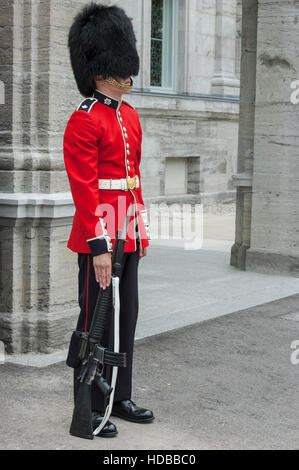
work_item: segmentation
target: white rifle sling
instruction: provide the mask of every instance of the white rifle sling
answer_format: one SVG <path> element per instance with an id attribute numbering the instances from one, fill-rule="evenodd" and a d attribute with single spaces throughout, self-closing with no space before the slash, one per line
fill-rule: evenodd
<path id="1" fill-rule="evenodd" d="M 120 310 L 119 287 L 119 277 L 113 275 L 112 280 L 112 292 L 113 298 L 114 320 L 114 352 L 119 352 L 119 328 Z M 112 391 L 109 398 L 109 403 L 106 408 L 104 416 L 102 421 L 100 425 L 93 431 L 93 435 L 98 435 L 109 419 L 112 411 L 114 395 L 118 371 L 118 367 L 113 365 L 112 372 L 112 376 L 111 383 Z"/>

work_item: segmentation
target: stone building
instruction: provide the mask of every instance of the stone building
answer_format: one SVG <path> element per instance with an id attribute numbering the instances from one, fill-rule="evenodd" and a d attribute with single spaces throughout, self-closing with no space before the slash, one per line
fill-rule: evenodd
<path id="1" fill-rule="evenodd" d="M 72 220 L 73 207 L 63 161 L 62 148 L 63 133 L 70 114 L 81 100 L 71 71 L 67 47 L 67 34 L 74 15 L 86 1 L 68 0 L 0 0 L 0 60 L 1 192 L 0 196 L 1 254 L 0 335 L 9 353 L 34 351 L 46 353 L 65 347 L 77 313 L 76 280 L 77 276 L 76 257 L 65 248 Z M 135 82 L 135 88 L 129 99 L 139 112 L 143 129 L 143 153 L 142 164 L 144 195 L 146 201 L 201 201 L 205 206 L 235 201 L 235 189 L 233 176 L 236 172 L 239 99 L 239 72 L 241 3 L 236 0 L 122 0 L 114 2 L 123 7 L 133 19 L 141 61 L 140 73 Z M 243 232 L 237 246 L 244 246 L 244 228 L 239 220 Z M 238 175 L 238 191 L 244 191 Z M 254 236 L 255 244 L 261 234 L 258 230 Z"/>

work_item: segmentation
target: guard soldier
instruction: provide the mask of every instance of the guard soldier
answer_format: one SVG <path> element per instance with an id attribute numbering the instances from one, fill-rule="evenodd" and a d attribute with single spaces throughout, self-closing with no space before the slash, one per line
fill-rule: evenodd
<path id="1" fill-rule="evenodd" d="M 111 255 L 117 231 L 122 228 L 129 206 L 133 208 L 128 231 L 120 284 L 120 351 L 127 352 L 127 367 L 119 369 L 114 398 L 112 414 L 127 420 L 140 423 L 151 422 L 154 418 L 152 411 L 138 406 L 131 400 L 133 347 L 138 310 L 138 291 L 137 276 L 139 259 L 146 255 L 149 237 L 147 215 L 142 196 L 140 170 L 142 132 L 137 110 L 123 99 L 123 95 L 131 91 L 133 84 L 132 77 L 138 74 L 139 62 L 132 22 L 121 8 L 92 3 L 83 8 L 76 17 L 70 29 L 68 42 L 72 67 L 79 91 L 85 98 L 69 118 L 64 136 L 64 159 L 76 211 L 67 247 L 78 254 L 79 276 L 79 298 L 80 312 L 76 330 L 88 332 L 100 287 L 104 290 L 111 282 Z M 92 392 L 93 424 L 95 429 L 102 422 L 104 410 L 103 395 L 93 385 Z M 74 370 L 74 399 L 78 389 L 78 345 L 72 340 L 69 348 L 68 363 Z M 108 421 L 99 435 L 106 437 L 115 436 L 117 432 L 115 425 Z M 103 346 L 110 348 L 113 336 L 111 324 L 105 333 Z M 106 366 L 106 378 L 111 376 L 111 367 Z"/>

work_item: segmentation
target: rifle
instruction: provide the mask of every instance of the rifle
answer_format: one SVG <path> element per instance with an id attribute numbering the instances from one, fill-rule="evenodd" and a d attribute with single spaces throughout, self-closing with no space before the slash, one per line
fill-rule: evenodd
<path id="1" fill-rule="evenodd" d="M 79 358 L 82 363 L 80 373 L 78 379 L 80 382 L 75 404 L 70 430 L 70 434 L 81 438 L 92 439 L 98 434 L 105 425 L 109 418 L 112 410 L 114 393 L 117 376 L 118 367 L 126 367 L 126 353 L 119 353 L 119 287 L 120 273 L 126 239 L 127 229 L 130 217 L 130 204 L 126 217 L 122 232 L 117 231 L 116 238 L 112 255 L 112 280 L 109 286 L 104 290 L 100 288 L 89 333 L 81 333 L 81 339 L 79 353 Z M 92 417 L 91 394 L 91 387 L 94 382 L 104 396 L 104 401 L 106 410 L 101 424 L 93 432 Z M 107 326 L 112 303 L 114 314 L 114 351 L 111 351 L 101 345 L 105 328 Z M 104 369 L 104 364 L 112 366 L 112 375 L 111 384 L 109 384 L 103 375 Z"/>

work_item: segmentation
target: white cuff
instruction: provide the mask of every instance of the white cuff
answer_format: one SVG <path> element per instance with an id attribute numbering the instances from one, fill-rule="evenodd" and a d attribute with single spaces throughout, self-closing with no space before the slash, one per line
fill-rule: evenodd
<path id="1" fill-rule="evenodd" d="M 97 237 L 92 238 L 87 240 L 87 241 L 89 245 L 93 256 L 97 256 L 97 255 L 112 251 L 112 247 L 111 238 L 110 238 L 106 229 L 107 224 L 104 224 L 103 218 L 99 218 L 103 234 Z M 105 242 L 104 244 L 102 243 Z"/>

